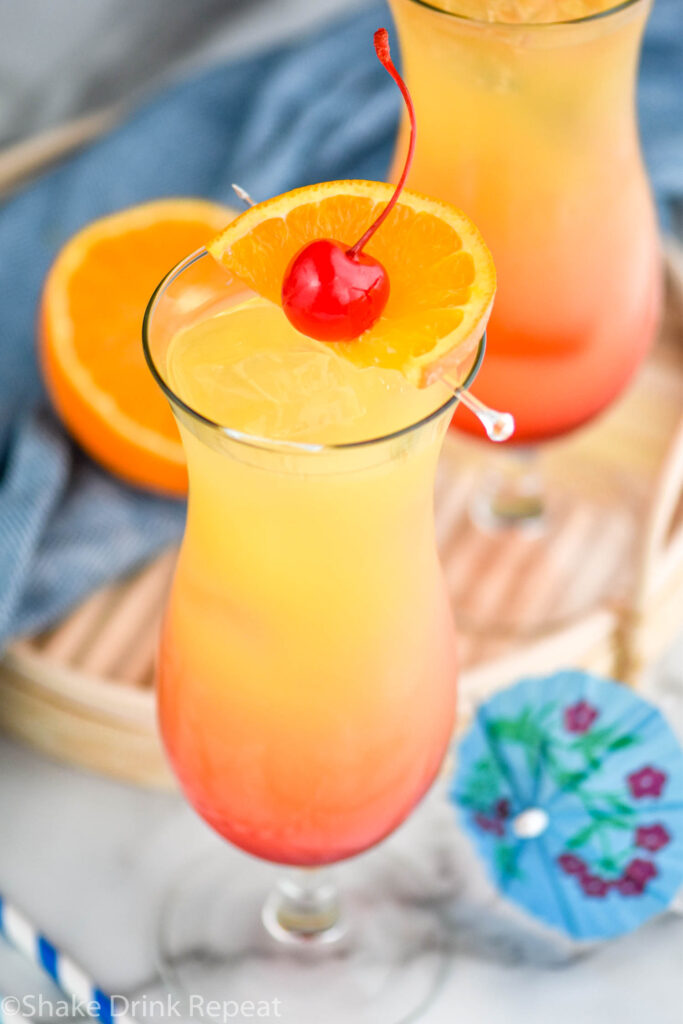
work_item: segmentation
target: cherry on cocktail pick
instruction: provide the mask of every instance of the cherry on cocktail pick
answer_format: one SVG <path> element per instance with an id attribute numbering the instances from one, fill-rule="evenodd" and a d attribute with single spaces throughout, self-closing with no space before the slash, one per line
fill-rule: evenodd
<path id="1" fill-rule="evenodd" d="M 403 171 L 391 198 L 375 221 L 352 247 L 333 239 L 321 238 L 307 244 L 297 253 L 288 266 L 282 286 L 282 307 L 291 324 L 303 334 L 324 342 L 348 341 L 358 338 L 378 320 L 389 298 L 390 286 L 387 271 L 380 261 L 362 251 L 365 245 L 391 212 L 404 185 L 411 164 L 415 146 L 416 124 L 413 103 L 407 88 L 392 62 L 387 30 L 382 28 L 374 33 L 374 44 L 377 57 L 397 84 L 406 103 L 411 125 L 410 141 Z"/>

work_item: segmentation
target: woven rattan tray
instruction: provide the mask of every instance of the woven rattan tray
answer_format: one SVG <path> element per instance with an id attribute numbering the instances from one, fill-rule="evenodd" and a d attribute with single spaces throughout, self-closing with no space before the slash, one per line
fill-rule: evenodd
<path id="1" fill-rule="evenodd" d="M 476 701 L 524 673 L 540 672 L 576 663 L 636 684 L 643 667 L 665 649 L 683 625 L 683 267 L 679 252 L 668 253 L 667 314 L 659 343 L 629 393 L 596 425 L 548 452 L 545 469 L 555 483 L 580 481 L 591 502 L 570 502 L 556 511 L 557 538 L 550 549 L 510 533 L 487 544 L 470 527 L 466 507 L 482 461 L 482 447 L 452 435 L 446 442 L 437 485 L 436 506 L 439 544 L 456 611 L 464 606 L 478 621 L 514 618 L 519 628 L 511 635 L 485 633 L 461 619 L 460 723 L 465 723 Z M 57 627 L 42 635 L 13 643 L 0 669 L 0 727 L 45 752 L 71 763 L 141 784 L 164 785 L 170 782 L 157 737 L 154 712 L 153 667 L 160 615 L 176 555 L 171 550 L 131 578 L 96 593 Z M 554 626 L 542 625 L 548 608 L 554 609 Z"/>

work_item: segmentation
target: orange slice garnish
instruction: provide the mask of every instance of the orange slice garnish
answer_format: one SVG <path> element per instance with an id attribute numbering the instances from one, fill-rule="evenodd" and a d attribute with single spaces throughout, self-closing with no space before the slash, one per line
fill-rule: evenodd
<path id="1" fill-rule="evenodd" d="M 329 343 L 334 350 L 360 367 L 378 366 L 398 370 L 419 386 L 437 377 L 461 372 L 462 363 L 479 342 L 489 316 L 496 285 L 494 262 L 477 228 L 467 216 L 452 205 L 404 189 L 394 210 L 363 250 L 380 261 L 388 272 L 391 292 L 381 318 L 355 341 Z M 236 218 L 208 247 L 214 258 L 253 291 L 280 305 L 283 278 L 291 260 L 305 244 L 317 238 L 330 238 L 352 246 L 392 196 L 394 187 L 382 182 L 345 180 L 307 186 L 257 204 Z"/>
<path id="2" fill-rule="evenodd" d="M 169 407 L 145 364 L 141 340 L 142 319 L 148 299 L 164 274 L 184 257 L 207 243 L 235 213 L 227 208 L 204 200 L 175 198 L 146 203 L 95 221 L 71 239 L 59 253 L 49 273 L 43 291 L 40 321 L 40 354 L 46 384 L 56 410 L 73 436 L 94 459 L 126 481 L 172 494 L 184 494 L 187 488 L 185 460 L 177 428 Z"/>

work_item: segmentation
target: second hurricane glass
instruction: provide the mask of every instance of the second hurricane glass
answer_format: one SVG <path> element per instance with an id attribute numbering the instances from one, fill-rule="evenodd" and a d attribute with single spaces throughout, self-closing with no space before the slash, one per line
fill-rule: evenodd
<path id="1" fill-rule="evenodd" d="M 635 85 L 641 40 L 651 0 L 547 2 L 532 0 L 390 0 L 400 39 L 406 78 L 413 95 L 420 131 L 408 185 L 461 206 L 481 228 L 497 264 L 499 286 L 489 326 L 487 362 L 476 384 L 481 399 L 495 407 L 502 400 L 517 422 L 513 445 L 528 447 L 562 435 L 590 421 L 611 403 L 627 384 L 652 344 L 660 306 L 660 253 L 654 208 L 640 152 L 635 107 Z M 526 457 L 518 472 L 490 489 L 489 498 L 501 506 L 491 510 L 489 525 L 537 519 L 543 510 Z M 464 414 L 455 418 L 460 429 L 477 432 L 476 421 Z"/>

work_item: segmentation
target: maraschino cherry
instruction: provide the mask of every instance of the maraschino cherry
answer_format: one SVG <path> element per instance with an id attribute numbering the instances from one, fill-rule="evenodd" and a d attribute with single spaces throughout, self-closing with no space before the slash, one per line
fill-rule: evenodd
<path id="1" fill-rule="evenodd" d="M 378 320 L 388 301 L 390 289 L 388 274 L 382 263 L 362 250 L 392 210 L 404 185 L 412 160 L 415 144 L 416 127 L 414 107 L 408 89 L 392 62 L 387 30 L 382 28 L 374 33 L 374 45 L 377 57 L 398 85 L 407 106 L 411 128 L 410 141 L 403 171 L 391 198 L 378 217 L 357 242 L 351 247 L 333 239 L 321 238 L 307 244 L 292 259 L 285 274 L 282 289 L 282 307 L 291 324 L 303 334 L 324 342 L 350 341 L 359 337 Z"/>

